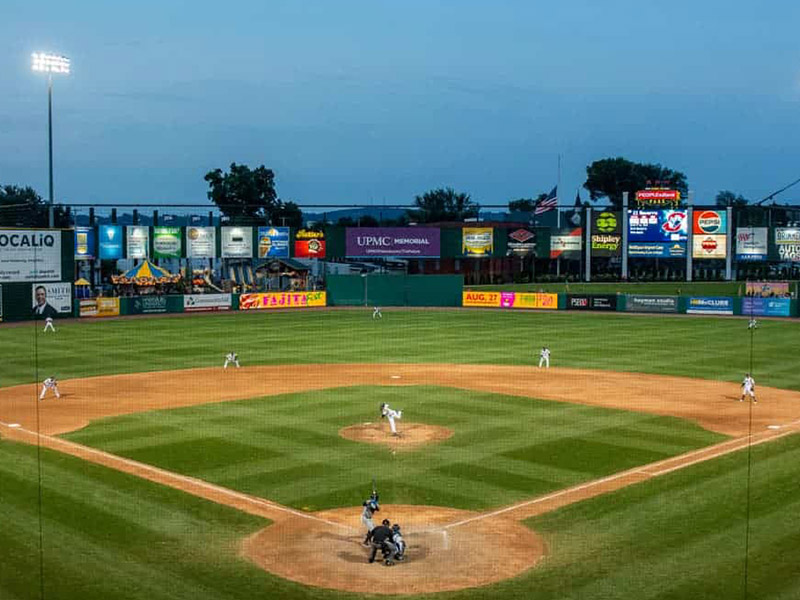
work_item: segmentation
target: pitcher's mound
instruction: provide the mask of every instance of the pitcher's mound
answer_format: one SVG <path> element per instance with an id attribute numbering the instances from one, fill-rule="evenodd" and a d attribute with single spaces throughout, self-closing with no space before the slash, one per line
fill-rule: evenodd
<path id="1" fill-rule="evenodd" d="M 393 436 L 386 422 L 364 423 L 346 427 L 339 431 L 339 435 L 344 438 L 355 441 L 377 444 L 383 444 L 397 450 L 413 449 L 425 444 L 442 441 L 451 437 L 454 432 L 447 428 L 428 424 L 404 422 L 400 421 L 397 426 L 399 436 Z"/>

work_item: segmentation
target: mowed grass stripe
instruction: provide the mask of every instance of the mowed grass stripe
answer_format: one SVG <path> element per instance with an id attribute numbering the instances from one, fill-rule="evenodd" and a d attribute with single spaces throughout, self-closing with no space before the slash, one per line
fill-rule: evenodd
<path id="1" fill-rule="evenodd" d="M 367 489 L 373 477 L 394 482 L 393 487 L 381 490 L 385 502 L 426 504 L 441 491 L 437 504 L 476 509 L 502 505 L 678 454 L 725 438 L 681 420 L 638 413 L 431 386 L 360 386 L 151 412 L 102 421 L 67 436 L 72 441 L 89 444 L 119 455 L 299 508 L 310 507 L 314 509 L 359 505 L 365 492 L 346 498 L 351 489 Z M 455 430 L 453 438 L 417 451 L 391 453 L 389 448 L 340 439 L 338 432 L 344 426 L 377 420 L 377 405 L 384 400 L 403 408 L 407 421 L 442 424 Z M 158 436 L 146 435 L 148 423 L 170 429 Z M 107 425 L 122 436 L 119 442 L 103 432 Z M 485 428 L 493 427 L 504 435 L 486 435 Z M 470 444 L 457 443 L 462 433 L 472 440 Z M 393 403 L 402 390 L 403 406 Z M 138 441 L 127 432 L 144 432 Z M 307 410 L 310 401 L 322 408 Z M 251 416 L 256 407 L 261 418 Z"/>

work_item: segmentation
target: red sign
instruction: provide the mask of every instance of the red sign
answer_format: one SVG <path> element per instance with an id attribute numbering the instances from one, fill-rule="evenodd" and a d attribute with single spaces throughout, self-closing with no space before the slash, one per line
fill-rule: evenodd
<path id="1" fill-rule="evenodd" d="M 639 201 L 643 200 L 648 201 L 656 200 L 671 201 L 676 201 L 680 200 L 680 191 L 676 190 L 641 190 L 636 192 L 636 200 Z"/>
<path id="2" fill-rule="evenodd" d="M 295 247 L 294 256 L 300 258 L 325 258 L 326 254 L 326 243 L 324 239 L 311 239 L 305 240 L 295 239 Z"/>

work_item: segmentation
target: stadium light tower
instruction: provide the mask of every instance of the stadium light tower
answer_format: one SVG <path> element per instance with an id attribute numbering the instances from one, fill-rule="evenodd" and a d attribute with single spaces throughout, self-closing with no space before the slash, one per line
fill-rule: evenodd
<path id="1" fill-rule="evenodd" d="M 54 196 L 53 173 L 53 152 L 52 129 L 52 77 L 54 73 L 68 75 L 70 72 L 70 61 L 67 57 L 46 53 L 32 53 L 32 70 L 36 72 L 45 72 L 48 76 L 48 145 L 49 167 L 49 212 L 48 222 L 51 229 L 54 225 L 54 215 L 53 210 Z"/>

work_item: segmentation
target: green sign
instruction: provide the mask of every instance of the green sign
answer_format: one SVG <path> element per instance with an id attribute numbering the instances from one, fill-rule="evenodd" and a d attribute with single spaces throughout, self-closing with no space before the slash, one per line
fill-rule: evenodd
<path id="1" fill-rule="evenodd" d="M 167 227 L 157 226 L 153 228 L 153 249 L 155 258 L 181 258 L 182 254 L 182 233 L 180 227 Z"/>

